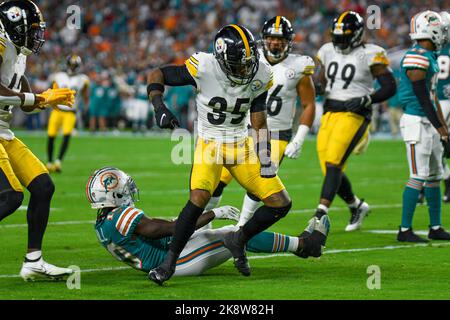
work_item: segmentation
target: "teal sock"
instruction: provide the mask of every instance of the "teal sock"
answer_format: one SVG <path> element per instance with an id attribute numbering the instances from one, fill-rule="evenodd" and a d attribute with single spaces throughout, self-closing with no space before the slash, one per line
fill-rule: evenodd
<path id="1" fill-rule="evenodd" d="M 430 221 L 430 226 L 441 226 L 441 199 L 440 180 L 436 180 L 434 181 L 426 181 L 424 188 L 424 193 L 428 204 Z"/>
<path id="2" fill-rule="evenodd" d="M 287 252 L 289 245 L 289 237 L 278 233 L 269 232 L 265 231 L 260 233 L 259 233 L 250 239 L 247 243 L 247 250 L 251 252 L 262 253 Z"/>
<path id="3" fill-rule="evenodd" d="M 407 183 L 404 190 L 403 195 L 402 219 L 401 227 L 406 228 L 412 228 L 412 221 L 418 198 L 420 192 L 423 187 L 424 180 L 410 178 Z"/>

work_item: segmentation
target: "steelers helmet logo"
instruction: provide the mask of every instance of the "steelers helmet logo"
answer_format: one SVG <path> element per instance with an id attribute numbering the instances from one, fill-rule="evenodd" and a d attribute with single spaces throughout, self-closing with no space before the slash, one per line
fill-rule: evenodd
<path id="1" fill-rule="evenodd" d="M 285 74 L 286 78 L 291 79 L 293 79 L 295 75 L 295 71 L 293 69 L 289 69 L 287 70 L 286 70 Z"/>
<path id="2" fill-rule="evenodd" d="M 262 81 L 257 79 L 253 81 L 252 81 L 251 85 L 251 89 L 252 91 L 256 91 L 260 89 L 261 89 L 262 85 Z"/>
<path id="3" fill-rule="evenodd" d="M 22 13 L 20 9 L 21 8 L 15 7 L 11 7 L 7 12 L 7 16 L 10 21 L 15 22 L 16 22 L 22 19 Z"/>
<path id="4" fill-rule="evenodd" d="M 225 51 L 226 49 L 226 44 L 224 40 L 221 37 L 217 39 L 215 45 L 215 49 L 217 53 L 221 53 Z"/>

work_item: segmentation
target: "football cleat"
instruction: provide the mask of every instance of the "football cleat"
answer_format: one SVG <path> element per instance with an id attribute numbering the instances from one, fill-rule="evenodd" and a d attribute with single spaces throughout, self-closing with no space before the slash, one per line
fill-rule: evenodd
<path id="1" fill-rule="evenodd" d="M 330 228 L 330 221 L 328 215 L 323 215 L 320 219 L 313 217 L 310 221 L 307 228 L 305 229 L 304 234 L 308 233 L 312 229 L 307 229 L 313 226 L 312 232 L 304 237 L 299 238 L 304 241 L 299 241 L 299 246 L 298 250 L 293 253 L 300 257 L 305 258 L 310 256 L 315 257 L 319 257 L 322 255 Z M 300 248 L 300 243 L 303 243 L 302 248 Z"/>
<path id="2" fill-rule="evenodd" d="M 166 281 L 170 279 L 174 272 L 174 270 L 167 270 L 160 266 L 158 267 L 153 269 L 149 271 L 148 277 L 150 280 L 156 283 L 161 286 Z"/>
<path id="3" fill-rule="evenodd" d="M 240 230 L 236 232 L 231 232 L 224 235 L 223 240 L 224 245 L 231 253 L 233 257 L 235 266 L 242 275 L 246 276 L 250 276 L 251 272 L 250 266 L 248 260 L 246 256 L 245 245 L 240 245 L 238 239 Z"/>
<path id="4" fill-rule="evenodd" d="M 361 226 L 364 219 L 369 213 L 370 211 L 370 206 L 363 200 L 365 199 L 361 199 L 359 205 L 355 208 L 350 208 L 351 215 L 350 220 L 348 224 L 344 230 L 348 232 L 358 230 Z"/>
<path id="5" fill-rule="evenodd" d="M 316 224 L 317 217 L 313 217 L 308 221 L 308 225 L 307 226 L 302 233 L 298 236 L 299 240 L 299 244 L 302 242 L 304 242 L 304 238 L 308 237 L 314 230 L 315 222 Z M 298 248 L 294 253 L 294 254 L 302 258 L 308 258 L 308 256 L 305 250 L 302 249 L 304 248 L 300 248 L 300 244 Z"/>
<path id="6" fill-rule="evenodd" d="M 55 172 L 55 168 L 53 163 L 49 162 L 46 164 L 46 167 L 49 172 L 50 173 L 51 173 Z"/>
<path id="7" fill-rule="evenodd" d="M 57 267 L 44 261 L 42 257 L 37 261 L 33 262 L 27 261 L 24 262 L 22 268 L 20 272 L 20 276 L 26 281 L 32 281 L 42 279 L 60 280 L 67 276 L 68 276 L 74 273 L 74 270 L 66 268 Z"/>
<path id="8" fill-rule="evenodd" d="M 56 160 L 54 164 L 54 171 L 58 173 L 60 173 L 62 170 L 62 165 L 60 160 Z"/>
<path id="9" fill-rule="evenodd" d="M 401 242 L 423 243 L 425 243 L 430 242 L 426 239 L 422 238 L 413 232 L 413 231 L 412 227 L 405 231 L 401 231 L 401 227 L 400 226 L 399 231 L 397 236 L 397 240 Z"/>
<path id="10" fill-rule="evenodd" d="M 450 240 L 450 234 L 447 232 L 441 227 L 438 228 L 440 229 L 435 230 L 431 228 L 429 229 L 428 238 L 434 240 Z"/>

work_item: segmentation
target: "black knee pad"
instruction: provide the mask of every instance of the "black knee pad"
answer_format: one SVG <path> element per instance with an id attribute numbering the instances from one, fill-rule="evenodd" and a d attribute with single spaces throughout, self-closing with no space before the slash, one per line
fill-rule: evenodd
<path id="1" fill-rule="evenodd" d="M 30 192 L 33 197 L 47 199 L 51 198 L 55 190 L 55 187 L 53 182 L 49 174 L 42 174 L 34 179 L 28 186 L 27 188 Z"/>
<path id="2" fill-rule="evenodd" d="M 290 201 L 289 204 L 283 207 L 280 207 L 276 208 L 270 207 L 274 215 L 274 216 L 278 216 L 278 217 L 282 218 L 286 216 L 290 210 L 292 206 L 292 201 Z"/>
<path id="3" fill-rule="evenodd" d="M 13 190 L 9 190 L 0 193 L 0 220 L 4 219 L 4 218 L 13 213 L 20 207 L 24 198 L 24 196 L 22 192 L 18 192 Z"/>

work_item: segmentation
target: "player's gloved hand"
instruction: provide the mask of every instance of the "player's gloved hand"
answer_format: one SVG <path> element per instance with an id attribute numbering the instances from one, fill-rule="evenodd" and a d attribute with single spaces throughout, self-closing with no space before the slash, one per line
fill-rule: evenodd
<path id="1" fill-rule="evenodd" d="M 256 147 L 261 166 L 260 171 L 260 176 L 264 178 L 271 178 L 275 177 L 277 172 L 277 168 L 273 162 L 271 160 L 271 147 L 270 142 L 265 142 L 263 143 L 257 143 Z"/>
<path id="2" fill-rule="evenodd" d="M 443 153 L 446 158 L 450 158 L 450 137 L 448 136 L 445 137 L 441 136 L 441 142 L 443 146 Z"/>
<path id="3" fill-rule="evenodd" d="M 354 98 L 348 100 L 344 102 L 346 110 L 350 112 L 358 113 L 363 111 L 366 110 L 370 110 L 370 109 L 372 102 L 370 95 L 366 95 L 366 96 Z"/>
<path id="4" fill-rule="evenodd" d="M 225 219 L 239 221 L 239 216 L 240 212 L 237 208 L 227 205 L 226 206 L 222 206 L 217 208 L 211 209 L 214 213 L 216 219 Z"/>
<path id="5" fill-rule="evenodd" d="M 180 126 L 179 122 L 177 119 L 169 109 L 163 104 L 159 106 L 155 112 L 155 117 L 158 127 L 165 129 L 167 128 L 169 129 L 173 129 Z"/>
<path id="6" fill-rule="evenodd" d="M 55 107 L 59 104 L 66 105 L 72 107 L 74 102 L 74 99 L 76 91 L 72 90 L 68 88 L 59 88 L 55 83 L 52 88 L 45 91 L 40 94 L 35 94 L 41 101 L 37 107 L 42 109 L 48 107 L 48 106 Z"/>
<path id="7" fill-rule="evenodd" d="M 306 136 L 309 131 L 309 127 L 303 124 L 301 124 L 298 129 L 296 134 L 292 140 L 287 146 L 284 153 L 288 158 L 296 159 L 300 155 L 304 141 Z"/>

